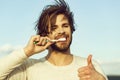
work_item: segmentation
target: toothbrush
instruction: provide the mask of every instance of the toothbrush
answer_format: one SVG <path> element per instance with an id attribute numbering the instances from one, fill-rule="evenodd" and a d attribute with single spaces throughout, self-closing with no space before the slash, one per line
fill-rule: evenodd
<path id="1" fill-rule="evenodd" d="M 50 40 L 46 40 L 46 42 L 50 42 L 48 41 L 53 42 L 64 41 L 67 39 L 65 38 L 58 38 L 60 39 L 55 40 L 57 39 Z M 39 41 L 34 41 L 34 44 L 37 44 L 38 42 Z"/>

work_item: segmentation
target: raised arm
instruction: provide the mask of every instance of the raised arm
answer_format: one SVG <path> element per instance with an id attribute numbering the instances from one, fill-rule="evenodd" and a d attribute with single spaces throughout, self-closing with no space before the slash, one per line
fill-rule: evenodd
<path id="1" fill-rule="evenodd" d="M 34 35 L 36 36 L 32 36 L 27 45 L 24 49 L 14 51 L 7 56 L 1 59 L 0 60 L 0 64 L 1 62 L 0 67 L 0 80 L 4 80 L 6 77 L 10 75 L 10 74 L 13 70 L 18 72 L 20 71 L 18 70 L 20 69 L 22 71 L 23 69 L 24 68 L 18 69 L 16 70 L 15 70 L 16 68 L 17 67 L 21 65 L 21 63 L 22 65 L 24 61 L 29 57 L 35 54 L 43 51 L 47 48 L 50 46 L 48 45 L 50 45 L 54 42 L 47 42 L 45 41 L 50 39 L 46 37 L 42 37 L 38 35 Z M 37 43 L 33 43 L 36 42 L 37 41 Z M 26 67 L 26 64 L 25 65 Z"/>

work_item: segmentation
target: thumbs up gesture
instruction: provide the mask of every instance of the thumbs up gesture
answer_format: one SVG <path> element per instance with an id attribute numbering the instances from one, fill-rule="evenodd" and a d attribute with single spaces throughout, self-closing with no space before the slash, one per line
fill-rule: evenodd
<path id="1" fill-rule="evenodd" d="M 89 55 L 87 59 L 87 66 L 85 66 L 81 68 L 78 69 L 78 75 L 80 80 L 105 80 L 105 79 L 100 73 L 96 71 L 92 62 L 92 55 Z"/>
<path id="2" fill-rule="evenodd" d="M 87 66 L 92 69 L 93 68 L 94 68 L 93 64 L 92 63 L 92 55 L 89 55 L 87 59 L 88 66 L 87 64 Z"/>

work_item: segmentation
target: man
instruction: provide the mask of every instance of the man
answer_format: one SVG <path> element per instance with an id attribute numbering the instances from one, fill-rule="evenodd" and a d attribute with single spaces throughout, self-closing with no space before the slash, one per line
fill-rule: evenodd
<path id="1" fill-rule="evenodd" d="M 11 54 L 4 58 L 0 60 L 1 63 L 4 63 L 2 64 L 0 64 L 0 80 L 107 80 L 107 78 L 99 66 L 95 61 L 92 61 L 92 55 L 89 55 L 87 59 L 85 58 L 80 57 L 72 55 L 71 50 L 70 52 L 70 47 L 72 40 L 72 33 L 75 31 L 74 24 L 73 16 L 72 11 L 71 13 L 67 4 L 66 4 L 64 0 L 58 0 L 60 1 L 56 1 L 56 4 L 47 6 L 43 11 L 40 16 L 40 17 L 36 26 L 37 31 L 37 35 L 33 36 L 32 36 L 27 45 L 24 49 L 14 51 Z M 37 60 L 33 59 L 28 59 L 28 57 L 46 50 L 47 48 L 48 50 L 48 55 L 45 57 Z"/>

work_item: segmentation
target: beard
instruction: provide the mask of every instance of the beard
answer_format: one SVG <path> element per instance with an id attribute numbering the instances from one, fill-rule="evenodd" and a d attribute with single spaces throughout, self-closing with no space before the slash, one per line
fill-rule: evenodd
<path id="1" fill-rule="evenodd" d="M 65 45 L 67 44 L 64 44 L 60 46 L 59 46 L 55 43 L 51 45 L 51 48 L 56 51 L 61 52 L 66 52 L 70 47 L 72 40 L 71 38 L 71 42 L 70 40 L 69 44 Z"/>

